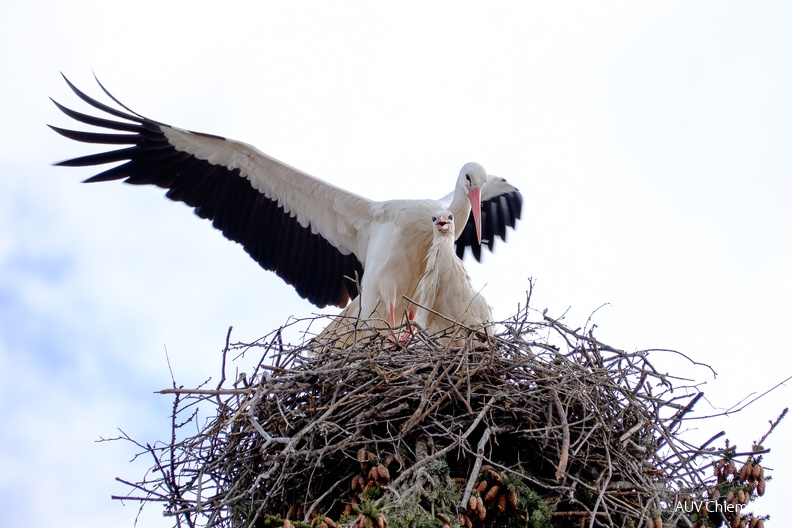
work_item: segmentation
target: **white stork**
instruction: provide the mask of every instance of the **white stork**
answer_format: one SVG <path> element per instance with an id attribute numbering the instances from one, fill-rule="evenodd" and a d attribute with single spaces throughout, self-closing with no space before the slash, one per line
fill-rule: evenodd
<path id="1" fill-rule="evenodd" d="M 143 117 L 122 104 L 100 84 L 101 89 L 125 111 L 101 103 L 79 90 L 63 76 L 69 86 L 85 103 L 121 121 L 79 113 L 53 101 L 62 112 L 79 122 L 104 129 L 101 133 L 52 128 L 58 133 L 75 141 L 127 147 L 59 162 L 60 166 L 91 166 L 122 162 L 84 181 L 97 182 L 123 179 L 128 184 L 152 184 L 168 189 L 166 197 L 193 206 L 197 215 L 210 220 L 226 237 L 241 244 L 253 259 L 294 287 L 298 294 L 319 307 L 330 305 L 343 307 L 359 293 L 355 280 L 360 278 L 360 312 L 365 316 L 375 313 L 395 327 L 396 315 L 406 313 L 402 295 L 413 291 L 424 271 L 424 259 L 433 238 L 426 219 L 439 208 L 448 208 L 460 221 L 453 237 L 461 237 L 456 251 L 460 258 L 469 244 L 478 260 L 482 238 L 491 250 L 496 235 L 505 240 L 507 226 L 513 228 L 521 212 L 522 199 L 518 190 L 501 178 L 489 177 L 481 165 L 469 162 L 461 170 L 449 204 L 434 200 L 404 200 L 372 201 L 311 176 L 278 161 L 247 144 L 217 136 L 180 129 Z"/>
<path id="2" fill-rule="evenodd" d="M 473 329 L 480 329 L 493 321 L 493 315 L 490 307 L 480 292 L 473 288 L 465 267 L 454 251 L 455 215 L 449 210 L 438 210 L 432 217 L 434 239 L 426 257 L 426 271 L 420 279 L 415 294 L 415 301 L 419 305 L 415 314 L 415 322 L 431 335 L 441 332 L 454 325 L 451 320 Z"/>

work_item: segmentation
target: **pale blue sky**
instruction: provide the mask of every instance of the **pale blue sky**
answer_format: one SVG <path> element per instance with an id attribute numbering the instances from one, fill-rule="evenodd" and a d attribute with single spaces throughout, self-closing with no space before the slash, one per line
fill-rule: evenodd
<path id="1" fill-rule="evenodd" d="M 537 280 L 533 306 L 559 315 L 570 306 L 567 322 L 582 327 L 591 311 L 610 302 L 594 316 L 602 339 L 619 348 L 675 348 L 717 369 L 717 380 L 658 355 L 661 367 L 702 380 L 711 403 L 726 407 L 789 376 L 787 333 L 791 314 L 792 145 L 792 7 L 786 2 L 568 2 L 479 5 L 458 2 L 406 3 L 390 8 L 368 2 L 139 2 L 35 1 L 4 5 L 0 19 L 3 116 L 0 162 L 0 408 L 5 424 L 0 433 L 0 508 L 8 525 L 131 527 L 138 507 L 110 501 L 109 495 L 125 491 L 113 478 L 137 478 L 148 464 L 129 465 L 130 446 L 94 443 L 121 428 L 144 442 L 167 438 L 170 400 L 152 393 L 170 385 L 165 348 L 180 384 L 193 385 L 216 373 L 227 327 L 233 323 L 237 340 L 254 340 L 285 322 L 287 315 L 305 317 L 317 311 L 183 206 L 163 199 L 161 190 L 111 184 L 81 185 L 92 171 L 53 167 L 49 163 L 95 150 L 57 136 L 44 125 L 73 126 L 46 98 L 85 110 L 59 76 L 61 70 L 86 92 L 99 96 L 91 71 L 130 108 L 160 121 L 243 140 L 298 168 L 371 198 L 444 196 L 464 162 L 476 161 L 519 186 L 525 195 L 524 218 L 508 243 L 469 270 L 500 317 L 514 313 L 532 276 Z M 745 448 L 792 399 L 784 386 L 741 414 L 702 426 L 701 437 L 723 428 Z M 785 489 L 792 489 L 789 423 L 771 437 L 768 463 L 777 473 L 758 509 L 784 522 Z M 144 526 L 169 526 L 155 507 L 143 513 Z"/>

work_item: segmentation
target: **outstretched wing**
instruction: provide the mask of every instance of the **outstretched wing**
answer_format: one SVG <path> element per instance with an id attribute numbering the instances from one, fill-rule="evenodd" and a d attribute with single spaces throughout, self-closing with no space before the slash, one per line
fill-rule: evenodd
<path id="1" fill-rule="evenodd" d="M 344 306 L 358 294 L 354 279 L 362 276 L 371 219 L 371 201 L 311 176 L 280 162 L 249 145 L 217 136 L 179 129 L 144 117 L 130 110 L 102 88 L 124 111 L 104 104 L 86 95 L 66 79 L 69 86 L 85 103 L 119 120 L 76 112 L 54 101 L 58 108 L 74 120 L 106 130 L 99 132 L 85 132 L 52 127 L 58 133 L 75 141 L 125 147 L 59 162 L 60 166 L 90 166 L 121 162 L 85 181 L 98 182 L 123 179 L 125 183 L 155 185 L 168 189 L 166 197 L 190 205 L 198 216 L 208 219 L 228 238 L 239 243 L 264 268 L 274 272 L 297 291 L 299 295 L 320 307 L 328 305 Z"/>

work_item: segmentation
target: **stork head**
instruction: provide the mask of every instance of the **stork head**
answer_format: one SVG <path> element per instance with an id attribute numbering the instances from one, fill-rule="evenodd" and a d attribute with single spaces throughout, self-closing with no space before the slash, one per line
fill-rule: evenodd
<path id="1" fill-rule="evenodd" d="M 463 186 L 465 193 L 469 199 L 476 229 L 478 243 L 481 244 L 481 190 L 487 180 L 487 172 L 480 164 L 473 162 L 469 162 L 461 169 L 458 181 Z"/>
<path id="2" fill-rule="evenodd" d="M 439 210 L 432 215 L 432 219 L 435 229 L 435 236 L 448 236 L 453 240 L 455 235 L 454 224 L 454 218 L 451 212 L 447 210 Z"/>

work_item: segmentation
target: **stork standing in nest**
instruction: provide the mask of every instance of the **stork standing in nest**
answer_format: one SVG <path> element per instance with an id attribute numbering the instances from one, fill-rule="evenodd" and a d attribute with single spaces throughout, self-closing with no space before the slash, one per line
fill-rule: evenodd
<path id="1" fill-rule="evenodd" d="M 432 231 L 424 220 L 440 207 L 449 209 L 461 222 L 450 233 L 451 244 L 458 238 L 457 254 L 461 257 L 468 245 L 479 260 L 482 239 L 491 250 L 496 236 L 505 239 L 506 230 L 520 217 L 522 198 L 519 191 L 501 178 L 489 177 L 481 164 L 467 163 L 460 172 L 449 203 L 436 200 L 405 200 L 373 201 L 320 180 L 285 164 L 244 143 L 217 136 L 189 131 L 154 121 L 132 111 L 101 87 L 122 110 L 94 100 L 66 80 L 72 90 L 85 102 L 106 115 L 101 117 L 81 113 L 55 103 L 66 115 L 82 123 L 103 129 L 100 133 L 52 127 L 58 134 L 82 142 L 126 147 L 59 162 L 65 166 L 92 166 L 122 162 L 86 180 L 92 182 L 119 180 L 132 184 L 151 184 L 167 189 L 166 197 L 194 207 L 196 215 L 210 220 L 226 237 L 241 244 L 253 259 L 294 287 L 298 294 L 320 308 L 329 305 L 344 306 L 362 292 L 346 312 L 365 318 L 386 321 L 392 329 L 405 313 L 410 318 L 413 312 L 402 297 L 414 290 L 425 269 L 424 258 L 432 242 Z"/>
<path id="2" fill-rule="evenodd" d="M 415 294 L 415 300 L 418 305 L 415 314 L 415 322 L 428 333 L 432 335 L 444 331 L 458 323 L 468 328 L 486 331 L 487 326 L 493 321 L 493 315 L 490 307 L 480 292 L 473 287 L 465 266 L 455 253 L 454 249 L 455 215 L 449 210 L 439 210 L 431 217 L 433 228 L 433 241 L 425 259 L 426 271 L 419 281 Z"/>

